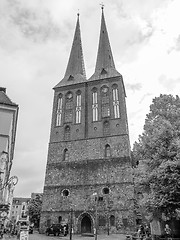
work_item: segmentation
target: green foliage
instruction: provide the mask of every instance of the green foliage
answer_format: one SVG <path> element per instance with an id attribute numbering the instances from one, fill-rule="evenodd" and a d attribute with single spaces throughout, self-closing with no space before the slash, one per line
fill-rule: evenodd
<path id="1" fill-rule="evenodd" d="M 144 172 L 144 169 L 137 169 L 135 176 L 135 183 L 138 189 L 145 193 L 143 199 L 141 199 L 141 203 L 146 209 L 154 214 L 159 212 L 171 217 L 176 214 L 176 209 L 180 209 L 180 100 L 178 96 L 174 97 L 171 95 L 162 95 L 156 97 L 150 107 L 150 112 L 146 116 L 143 134 L 139 137 L 138 142 L 135 142 L 133 148 L 133 158 L 137 161 L 146 160 L 147 164 Z"/>
<path id="2" fill-rule="evenodd" d="M 28 210 L 29 218 L 30 222 L 34 223 L 35 227 L 39 227 L 40 215 L 41 214 L 42 202 L 41 196 L 40 196 L 37 194 L 35 198 L 30 200 L 29 207 L 28 205 Z"/>

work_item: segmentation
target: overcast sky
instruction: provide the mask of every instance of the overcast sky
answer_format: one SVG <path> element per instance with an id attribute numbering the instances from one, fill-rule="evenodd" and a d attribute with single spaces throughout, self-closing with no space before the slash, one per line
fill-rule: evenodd
<path id="1" fill-rule="evenodd" d="M 95 66 L 99 38 L 101 14 L 100 1 L 94 0 L 88 1 L 80 0 L 0 0 L 0 87 L 7 87 L 7 94 L 13 101 L 19 105 L 19 112 L 14 161 L 11 175 L 16 175 L 19 179 L 14 195 L 20 197 L 30 197 L 31 192 L 42 192 L 44 181 L 50 130 L 53 96 L 53 87 L 63 78 L 66 68 L 72 43 L 77 18 L 77 14 L 79 10 L 82 42 L 86 73 L 88 78 L 93 74 Z M 127 108 L 131 146 L 142 132 L 146 114 L 149 112 L 149 107 L 154 97 L 163 94 L 179 95 L 180 85 L 180 30 L 179 26 L 180 20 L 180 0 L 104 0 L 104 7 L 105 18 L 116 68 L 123 75 L 127 97 Z"/>

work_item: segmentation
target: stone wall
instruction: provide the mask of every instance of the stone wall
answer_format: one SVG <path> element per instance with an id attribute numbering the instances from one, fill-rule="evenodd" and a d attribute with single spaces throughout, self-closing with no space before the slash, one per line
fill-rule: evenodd
<path id="1" fill-rule="evenodd" d="M 98 229 L 99 233 L 109 231 L 114 233 L 119 232 L 126 232 L 134 229 L 134 190 L 132 170 L 130 160 L 130 146 L 126 110 L 124 85 L 121 76 L 109 79 L 105 79 L 62 87 L 55 90 L 52 118 L 51 133 L 48 154 L 44 189 L 40 231 L 44 232 L 49 219 L 53 223 L 57 223 L 61 217 L 63 221 L 70 222 L 70 216 L 73 220 L 73 228 L 75 233 L 80 233 L 81 231 L 83 217 L 87 216 L 90 221 L 91 232 L 93 232 L 95 224 L 96 209 L 98 218 Z M 64 130 L 67 125 L 63 121 L 62 126 L 57 127 L 55 126 L 57 98 L 60 93 L 63 94 L 63 100 L 69 90 L 75 95 L 79 89 L 82 95 L 82 115 L 81 124 L 75 124 L 75 110 L 73 113 L 73 121 L 69 124 L 71 131 L 69 140 L 64 140 Z M 101 87 L 105 85 L 109 87 L 110 95 L 110 117 L 106 118 L 101 118 L 101 104 L 100 95 Z M 120 118 L 114 119 L 113 114 L 112 86 L 115 82 L 118 86 L 119 92 Z M 97 87 L 98 97 L 98 121 L 92 122 L 92 88 Z M 103 131 L 104 120 L 109 122 L 109 134 L 105 135 Z M 110 148 L 110 154 L 106 156 L 105 151 L 107 144 Z M 64 151 L 68 151 L 68 157 L 65 158 Z M 108 194 L 104 192 L 105 188 L 109 190 Z M 68 195 L 64 196 L 64 191 L 68 191 Z M 110 222 L 110 217 L 115 220 Z M 98 194 L 96 199 L 94 193 Z M 75 98 L 73 103 L 75 107 Z"/>

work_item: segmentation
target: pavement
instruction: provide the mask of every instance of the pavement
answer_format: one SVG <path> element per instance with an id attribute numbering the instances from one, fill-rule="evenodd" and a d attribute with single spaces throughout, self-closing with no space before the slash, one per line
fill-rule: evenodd
<path id="1" fill-rule="evenodd" d="M 29 239 L 27 240 L 68 240 L 70 239 L 69 235 L 65 236 L 47 236 L 44 234 L 40 234 L 36 232 L 32 234 L 29 234 Z M 112 234 L 108 235 L 102 234 L 97 236 L 97 240 L 126 240 L 126 235 L 122 234 Z M 90 236 L 74 235 L 72 235 L 72 240 L 94 240 L 94 237 Z M 17 238 L 16 236 L 10 237 L 6 235 L 4 235 L 3 240 L 17 240 Z"/>

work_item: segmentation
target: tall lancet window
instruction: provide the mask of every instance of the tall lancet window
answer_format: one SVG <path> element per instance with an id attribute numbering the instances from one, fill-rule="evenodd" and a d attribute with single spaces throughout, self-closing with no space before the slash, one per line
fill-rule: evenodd
<path id="1" fill-rule="evenodd" d="M 98 104 L 97 89 L 95 88 L 93 88 L 92 93 L 92 109 L 93 117 L 93 121 L 98 121 Z"/>
<path id="2" fill-rule="evenodd" d="M 64 140 L 70 140 L 70 127 L 68 126 L 66 126 L 64 130 Z"/>
<path id="3" fill-rule="evenodd" d="M 113 92 L 113 106 L 114 114 L 114 118 L 120 118 L 120 111 L 119 102 L 118 91 L 118 87 L 115 83 L 112 87 L 113 87 L 112 94 Z"/>
<path id="4" fill-rule="evenodd" d="M 111 155 L 111 149 L 109 144 L 106 144 L 105 149 L 105 157 L 110 157 Z"/>
<path id="5" fill-rule="evenodd" d="M 73 96 L 71 92 L 68 92 L 66 95 L 65 111 L 65 122 L 67 123 L 72 122 L 73 116 Z"/>
<path id="6" fill-rule="evenodd" d="M 101 104 L 102 112 L 102 117 L 109 117 L 110 115 L 110 107 L 109 92 L 109 88 L 107 86 L 103 86 L 101 89 L 101 102 L 102 106 Z"/>
<path id="7" fill-rule="evenodd" d="M 105 121 L 103 124 L 103 132 L 104 136 L 106 136 L 110 134 L 110 125 L 108 121 Z"/>
<path id="8" fill-rule="evenodd" d="M 81 123 L 81 91 L 77 91 L 76 100 L 76 123 L 79 124 Z"/>
<path id="9" fill-rule="evenodd" d="M 62 122 L 62 94 L 59 94 L 57 101 L 57 105 L 56 118 L 56 126 L 61 126 Z"/>

